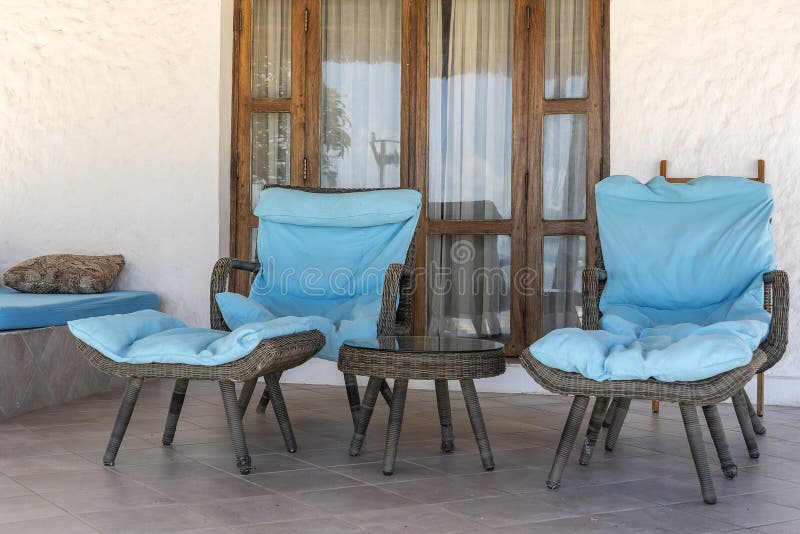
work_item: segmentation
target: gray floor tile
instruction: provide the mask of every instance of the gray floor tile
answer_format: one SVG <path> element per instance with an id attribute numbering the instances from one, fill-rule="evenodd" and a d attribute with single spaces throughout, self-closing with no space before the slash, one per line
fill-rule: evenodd
<path id="1" fill-rule="evenodd" d="M 633 402 L 616 451 L 605 452 L 601 435 L 590 466 L 579 466 L 574 450 L 558 492 L 544 487 L 569 404 L 569 398 L 536 395 L 480 394 L 497 468 L 490 473 L 483 470 L 459 390 L 450 391 L 456 440 L 456 454 L 441 454 L 439 428 L 433 391 L 410 390 L 395 476 L 385 477 L 381 472 L 387 407 L 379 401 L 362 454 L 354 458 L 347 453 L 352 427 L 342 387 L 285 385 L 284 392 L 300 448 L 296 454 L 287 454 L 273 414 L 256 415 L 254 399 L 244 421 L 256 473 L 246 478 L 238 474 L 216 383 L 191 383 L 174 447 L 161 447 L 162 422 L 170 402 L 171 381 L 147 381 L 114 468 L 103 468 L 101 459 L 118 407 L 120 391 L 95 395 L 0 423 L 0 532 L 91 532 L 181 531 L 226 534 L 237 532 L 355 532 L 381 529 L 390 532 L 645 532 L 722 532 L 750 527 L 754 532 L 779 533 L 800 531 L 800 484 L 794 466 L 800 455 L 800 409 L 767 407 L 767 435 L 758 437 L 761 458 L 748 458 L 732 407 L 719 407 L 739 474 L 735 480 L 723 480 L 708 434 L 705 439 L 719 501 L 714 507 L 703 504 L 678 409 L 666 403 L 659 414 L 652 414 L 648 402 Z"/>

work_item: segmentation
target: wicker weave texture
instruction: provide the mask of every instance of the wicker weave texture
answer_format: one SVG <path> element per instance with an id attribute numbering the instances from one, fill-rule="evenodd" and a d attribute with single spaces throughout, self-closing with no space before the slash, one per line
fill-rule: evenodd
<path id="1" fill-rule="evenodd" d="M 341 371 L 356 375 L 408 379 L 420 379 L 427 380 L 444 379 L 451 380 L 484 378 L 497 376 L 505 372 L 505 358 L 501 349 L 481 352 L 462 353 L 438 352 L 405 353 L 388 350 L 364 349 L 343 345 L 341 349 L 338 366 Z"/>

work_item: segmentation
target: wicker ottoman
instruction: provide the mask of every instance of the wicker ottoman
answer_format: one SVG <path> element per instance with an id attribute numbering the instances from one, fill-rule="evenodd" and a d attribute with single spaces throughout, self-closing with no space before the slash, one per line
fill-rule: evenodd
<path id="1" fill-rule="evenodd" d="M 361 406 L 358 423 L 351 442 L 350 455 L 355 457 L 361 450 L 380 387 L 385 378 L 394 378 L 394 385 L 385 444 L 383 470 L 384 475 L 393 475 L 409 379 L 434 380 L 441 428 L 443 452 L 453 452 L 454 444 L 447 380 L 459 380 L 467 409 L 484 468 L 490 471 L 495 467 L 473 379 L 492 377 L 505 373 L 505 361 L 502 344 L 480 339 L 403 336 L 350 340 L 341 346 L 338 367 L 342 372 L 370 377 Z"/>

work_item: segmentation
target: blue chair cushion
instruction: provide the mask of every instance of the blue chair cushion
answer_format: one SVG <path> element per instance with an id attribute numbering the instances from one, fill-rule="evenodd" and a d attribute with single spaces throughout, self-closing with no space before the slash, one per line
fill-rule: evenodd
<path id="1" fill-rule="evenodd" d="M 722 177 L 702 177 L 683 184 L 669 184 L 660 176 L 643 185 L 630 176 L 613 176 L 596 185 L 598 225 L 607 278 L 600 304 L 602 315 L 599 332 L 573 328 L 554 330 L 533 344 L 529 351 L 543 364 L 599 381 L 655 378 L 664 381 L 690 381 L 704 379 L 749 363 L 753 352 L 769 333 L 770 315 L 763 309 L 763 274 L 776 268 L 770 221 L 773 209 L 771 187 L 742 178 Z"/>
<path id="2" fill-rule="evenodd" d="M 318 356 L 332 360 L 338 359 L 338 347 L 346 337 L 375 336 L 385 273 L 391 263 L 403 263 L 415 230 L 421 207 L 421 193 L 411 189 L 383 190 L 335 194 L 306 192 L 282 188 L 269 188 L 263 191 L 254 212 L 259 218 L 257 252 L 261 267 L 251 287 L 249 298 L 264 308 L 254 313 L 252 307 L 230 296 L 228 305 L 219 300 L 223 315 L 230 327 L 242 321 L 231 314 L 267 313 L 271 317 L 311 317 L 316 327 L 326 334 L 327 343 Z"/>
<path id="3" fill-rule="evenodd" d="M 41 294 L 23 293 L 0 285 L 0 330 L 12 330 L 64 325 L 71 320 L 104 315 L 126 313 L 147 309 L 158 309 L 161 300 L 155 293 L 143 291 L 116 291 L 94 294 Z"/>
<path id="4" fill-rule="evenodd" d="M 117 362 L 135 364 L 157 363 L 214 366 L 238 360 L 251 352 L 262 340 L 312 330 L 311 321 L 303 318 L 285 317 L 265 322 L 255 322 L 242 325 L 230 332 L 201 328 L 191 328 L 178 319 L 155 310 L 144 310 L 129 314 L 98 317 L 69 321 L 68 326 L 72 334 L 107 357 Z"/>

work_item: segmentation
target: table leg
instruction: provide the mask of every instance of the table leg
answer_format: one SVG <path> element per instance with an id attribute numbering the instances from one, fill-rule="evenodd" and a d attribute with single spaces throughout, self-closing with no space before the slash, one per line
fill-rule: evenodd
<path id="1" fill-rule="evenodd" d="M 453 432 L 449 392 L 447 380 L 441 379 L 436 379 L 435 385 L 437 404 L 440 422 L 442 439 L 441 446 L 441 450 L 447 453 L 454 452 L 454 436 Z"/>
<path id="2" fill-rule="evenodd" d="M 484 469 L 490 471 L 494 469 L 494 463 L 477 394 L 473 380 L 469 379 L 460 379 L 461 387 L 469 417 L 477 443 Z"/>
<path id="3" fill-rule="evenodd" d="M 387 431 L 384 455 L 383 472 L 384 475 L 393 475 L 397 451 L 407 393 L 408 383 L 408 379 L 395 379 L 392 403 L 390 408 L 389 421 Z"/>
<path id="4" fill-rule="evenodd" d="M 352 438 L 349 452 L 350 456 L 357 456 L 362 448 L 366 433 L 374 408 L 381 383 L 383 379 L 379 377 L 370 377 L 368 384 L 365 391 L 363 401 L 360 406 L 359 412 L 359 416 L 354 433 Z"/>

